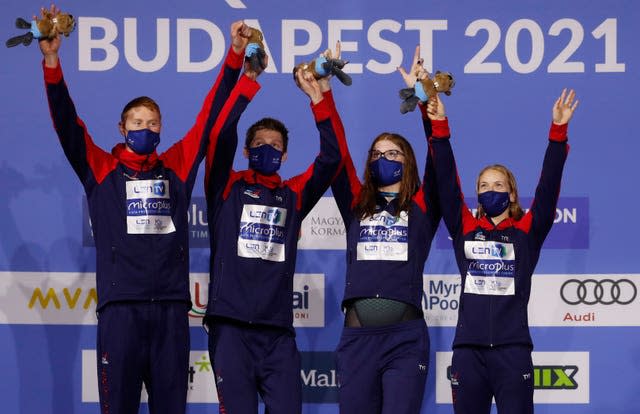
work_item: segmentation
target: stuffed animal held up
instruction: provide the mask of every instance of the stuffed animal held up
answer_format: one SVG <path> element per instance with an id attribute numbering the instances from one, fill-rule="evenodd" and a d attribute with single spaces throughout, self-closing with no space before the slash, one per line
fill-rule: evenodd
<path id="1" fill-rule="evenodd" d="M 327 76 L 334 75 L 344 84 L 348 86 L 352 85 L 352 78 L 341 69 L 349 62 L 340 59 L 331 57 L 331 50 L 308 63 L 301 63 L 295 66 L 293 70 L 293 75 L 295 80 L 297 71 L 301 69 L 309 71 L 312 73 L 315 79 L 320 79 Z"/>
<path id="2" fill-rule="evenodd" d="M 413 88 L 405 88 L 400 90 L 399 94 L 403 101 L 400 107 L 400 111 L 404 114 L 415 109 L 419 101 L 426 102 L 431 97 L 440 92 L 446 94 L 447 96 L 451 95 L 451 89 L 455 86 L 455 81 L 451 73 L 445 72 L 437 71 L 433 79 L 428 76 L 422 79 L 417 80 Z"/>
<path id="3" fill-rule="evenodd" d="M 251 27 L 251 35 L 249 38 L 245 51 L 245 61 L 248 61 L 253 71 L 260 72 L 266 68 L 266 64 L 265 60 L 266 54 L 263 41 L 264 39 L 262 32 L 258 29 Z"/>
<path id="4" fill-rule="evenodd" d="M 17 18 L 15 24 L 18 29 L 29 29 L 28 33 L 10 38 L 6 42 L 6 47 L 13 47 L 22 44 L 27 46 L 31 43 L 33 39 L 54 39 L 56 35 L 61 34 L 68 37 L 71 32 L 75 29 L 75 21 L 72 15 L 60 12 L 55 15 L 48 11 L 44 13 L 42 18 L 28 22 L 21 18 Z"/>

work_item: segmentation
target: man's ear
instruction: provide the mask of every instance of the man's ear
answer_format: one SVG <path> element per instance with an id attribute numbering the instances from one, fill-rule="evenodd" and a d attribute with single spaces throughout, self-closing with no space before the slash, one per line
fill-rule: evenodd
<path id="1" fill-rule="evenodd" d="M 285 162 L 287 159 L 287 157 L 288 153 L 286 152 L 284 152 L 281 159 L 281 162 Z"/>
<path id="2" fill-rule="evenodd" d="M 126 137 L 126 130 L 124 126 L 124 124 L 122 121 L 118 123 L 118 127 L 120 132 L 123 137 Z"/>
<path id="3" fill-rule="evenodd" d="M 249 153 L 247 147 L 244 147 L 243 150 L 243 154 L 244 158 L 249 158 Z"/>

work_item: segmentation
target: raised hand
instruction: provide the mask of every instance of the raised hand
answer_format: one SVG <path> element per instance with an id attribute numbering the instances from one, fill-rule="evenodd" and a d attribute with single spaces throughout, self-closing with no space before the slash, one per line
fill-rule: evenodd
<path id="1" fill-rule="evenodd" d="M 423 66 L 424 61 L 420 56 L 420 46 L 416 46 L 411 68 L 409 72 L 406 72 L 404 68 L 400 66 L 396 69 L 399 71 L 403 78 L 407 87 L 409 88 L 413 88 L 417 80 L 423 79 L 429 75 L 425 68 Z"/>
<path id="2" fill-rule="evenodd" d="M 242 20 L 232 23 L 231 28 L 231 41 L 232 47 L 235 52 L 239 54 L 245 49 L 249 39 L 251 35 L 251 28 L 247 25 Z"/>
<path id="3" fill-rule="evenodd" d="M 446 118 L 446 114 L 444 105 L 438 94 L 437 94 L 429 98 L 427 102 L 427 115 L 430 120 L 443 120 Z"/>
<path id="4" fill-rule="evenodd" d="M 336 42 L 335 52 L 332 53 L 331 49 L 327 49 L 323 54 L 324 57 L 328 59 L 332 58 L 336 59 L 340 59 L 341 53 L 341 45 L 340 40 Z M 318 83 L 320 87 L 321 92 L 325 92 L 331 89 L 330 78 L 331 80 L 332 75 L 331 75 L 318 79 Z"/>
<path id="5" fill-rule="evenodd" d="M 320 102 L 323 98 L 322 91 L 319 82 L 310 71 L 303 70 L 299 70 L 295 72 L 296 79 L 296 83 L 301 90 L 310 98 L 314 105 Z"/>
<path id="6" fill-rule="evenodd" d="M 39 40 L 39 47 L 44 57 L 45 65 L 49 67 L 56 67 L 58 63 L 58 54 L 61 43 L 61 37 L 56 32 L 55 37 L 48 39 L 44 38 Z M 54 16 L 60 12 L 59 8 L 52 4 L 49 9 L 41 7 L 40 12 L 40 17 L 43 18 L 49 14 Z M 33 16 L 33 20 L 38 20 L 38 16 Z"/>
<path id="7" fill-rule="evenodd" d="M 580 102 L 575 98 L 575 92 L 572 88 L 568 93 L 566 87 L 561 94 L 555 102 L 552 110 L 553 122 L 558 125 L 562 125 L 568 123 L 572 117 L 574 112 Z"/>

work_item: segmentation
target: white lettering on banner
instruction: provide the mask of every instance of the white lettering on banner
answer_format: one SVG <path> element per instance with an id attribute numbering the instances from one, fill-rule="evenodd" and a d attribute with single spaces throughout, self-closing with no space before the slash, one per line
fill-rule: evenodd
<path id="1" fill-rule="evenodd" d="M 461 289 L 461 276 L 459 275 L 423 275 L 423 286 L 422 305 L 425 320 L 428 326 L 447 326 L 452 327 L 456 326 L 457 321 L 459 304 Z"/>
<path id="2" fill-rule="evenodd" d="M 107 18 L 93 17 L 79 17 L 77 20 L 78 38 L 78 49 L 79 71 L 106 71 L 115 67 L 119 59 L 119 50 L 113 43 L 117 37 L 118 33 L 118 29 L 116 23 Z M 105 56 L 103 60 L 93 60 L 93 50 L 100 50 L 104 52 Z M 92 38 L 92 32 L 94 28 L 99 29 L 104 33 L 103 38 Z"/>
<path id="3" fill-rule="evenodd" d="M 312 369 L 305 373 L 305 371 L 301 369 L 301 378 L 305 386 L 316 387 L 338 387 L 337 375 L 335 369 L 330 370 L 327 372 L 323 372 L 316 369 Z"/>
<path id="4" fill-rule="evenodd" d="M 213 45 L 219 45 L 225 43 L 223 34 L 219 27 L 208 20 L 202 19 L 177 19 L 177 44 L 185 46 L 177 48 L 177 72 L 205 72 L 218 65 L 223 60 L 225 49 L 220 47 L 213 47 Z M 208 57 L 203 60 L 197 62 L 191 61 L 191 33 L 196 30 L 201 31 L 207 34 L 210 40 L 210 47 L 211 51 Z"/>
<path id="5" fill-rule="evenodd" d="M 137 19 L 133 18 L 124 18 L 124 40 L 125 58 L 132 68 L 140 72 L 154 72 L 160 70 L 167 63 L 169 56 L 169 48 L 164 46 L 169 44 L 169 28 L 170 20 L 165 18 L 156 19 L 156 55 L 153 59 L 146 61 L 142 60 L 138 54 L 138 40 Z"/>
<path id="6" fill-rule="evenodd" d="M 306 56 L 320 51 L 322 36 L 321 28 L 314 22 L 307 20 L 282 20 L 282 46 L 281 50 L 282 60 L 282 72 L 291 72 L 296 64 L 296 56 Z M 295 42 L 297 31 L 302 31 L 306 32 L 308 39 L 306 43 L 298 45 Z"/>
<path id="7" fill-rule="evenodd" d="M 434 33 L 448 30 L 448 20 L 402 20 L 380 19 L 374 21 L 366 28 L 362 19 L 331 19 L 326 22 L 326 44 L 320 22 L 297 19 L 282 19 L 281 24 L 281 71 L 271 55 L 265 36 L 265 48 L 270 60 L 266 73 L 290 73 L 298 60 L 323 52 L 322 45 L 333 48 L 337 40 L 341 40 L 344 32 L 366 32 L 368 46 L 389 56 L 385 63 L 370 58 L 364 65 L 354 58 L 363 47 L 355 41 L 343 41 L 342 46 L 343 57 L 351 63 L 344 68 L 347 73 L 363 73 L 364 68 L 376 74 L 391 74 L 403 60 L 403 52 L 400 45 L 384 37 L 382 32 L 418 31 L 418 43 L 421 47 L 426 70 L 433 71 Z M 546 73 L 583 73 L 587 71 L 585 62 L 572 60 L 586 41 L 584 37 L 584 25 L 576 19 L 561 18 L 551 24 L 545 37 L 545 32 L 537 21 L 524 18 L 515 21 L 504 29 L 491 19 L 475 19 L 466 27 L 464 35 L 468 37 L 481 36 L 481 32 L 487 32 L 486 41 L 464 66 L 464 74 L 499 74 L 503 72 L 503 62 L 488 60 L 501 55 L 495 50 L 500 46 L 504 32 L 504 64 L 516 73 L 529 74 L 541 70 L 542 62 L 549 60 Z M 171 41 L 171 20 L 166 18 L 156 19 L 156 55 L 150 60 L 144 61 L 138 55 L 137 17 L 127 17 L 122 20 L 126 63 L 133 69 L 142 72 L 153 72 L 162 69 L 168 62 L 171 46 L 176 45 L 177 72 L 205 72 L 211 70 L 220 63 L 226 48 L 223 32 L 215 23 L 202 19 L 176 19 L 176 42 Z M 118 23 L 106 17 L 78 17 L 78 43 L 79 71 L 106 71 L 116 67 L 121 53 L 115 44 L 119 34 Z M 590 32 L 594 40 L 603 39 L 604 62 L 593 64 L 594 73 L 625 73 L 626 64 L 618 61 L 618 30 L 616 18 L 607 18 Z M 212 47 L 209 56 L 200 62 L 191 61 L 191 34 L 192 30 L 200 30 L 209 35 L 210 43 L 201 47 Z M 545 51 L 558 49 L 544 47 L 550 36 L 554 41 L 565 29 L 571 33 L 568 42 L 556 56 L 545 56 Z M 244 19 L 251 26 L 261 28 L 258 19 Z M 296 37 L 307 38 L 303 44 L 296 43 Z M 94 51 L 100 51 L 101 58 L 94 57 Z M 102 33 L 101 37 L 93 37 L 94 31 Z M 520 56 L 529 56 L 528 61 L 522 61 Z M 531 42 L 522 42 L 523 37 Z"/>
<path id="8" fill-rule="evenodd" d="M 534 404 L 556 404 L 560 403 L 581 404 L 588 404 L 590 400 L 590 371 L 589 352 L 578 352 L 562 351 L 560 352 L 532 352 L 533 372 L 522 372 L 523 378 L 533 382 L 534 392 Z M 452 404 L 451 382 L 455 381 L 459 384 L 464 384 L 465 378 L 451 369 L 451 361 L 453 352 L 436 352 L 435 370 L 436 380 L 436 404 Z"/>
<path id="9" fill-rule="evenodd" d="M 298 242 L 298 249 L 303 250 L 307 249 L 314 250 L 342 250 L 346 249 L 346 230 L 339 210 L 333 197 L 322 197 L 305 218 L 302 223 L 300 232 L 301 236 Z"/>
<path id="10" fill-rule="evenodd" d="M 358 52 L 358 43 L 353 41 L 342 41 L 342 32 L 347 30 L 356 31 L 361 31 L 363 27 L 363 20 L 328 20 L 328 45 L 335 45 L 337 41 L 341 41 L 341 51 L 343 55 L 350 52 L 354 53 Z M 349 61 L 349 63 L 343 70 L 347 73 L 362 73 L 362 64 Z"/>
<path id="11" fill-rule="evenodd" d="M 190 351 L 189 357 L 188 380 L 187 403 L 218 403 L 216 388 L 212 367 L 207 350 L 199 350 L 195 351 Z M 81 397 L 83 403 L 99 403 L 98 377 L 97 373 L 96 350 L 92 349 L 82 349 L 82 388 Z M 140 402 L 148 402 L 148 394 L 143 385 Z"/>

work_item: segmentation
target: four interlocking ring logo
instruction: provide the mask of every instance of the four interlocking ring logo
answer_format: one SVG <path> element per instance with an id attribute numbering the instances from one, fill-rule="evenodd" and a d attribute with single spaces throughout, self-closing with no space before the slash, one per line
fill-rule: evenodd
<path id="1" fill-rule="evenodd" d="M 590 279 L 581 280 L 575 279 L 570 279 L 563 283 L 560 292 L 561 297 L 564 302 L 570 305 L 575 305 L 579 304 L 592 305 L 598 304 L 605 305 L 609 305 L 616 304 L 625 305 L 629 304 L 635 300 L 637 296 L 637 287 L 631 280 L 624 278 L 619 280 L 607 279 L 600 279 L 602 280 Z"/>

